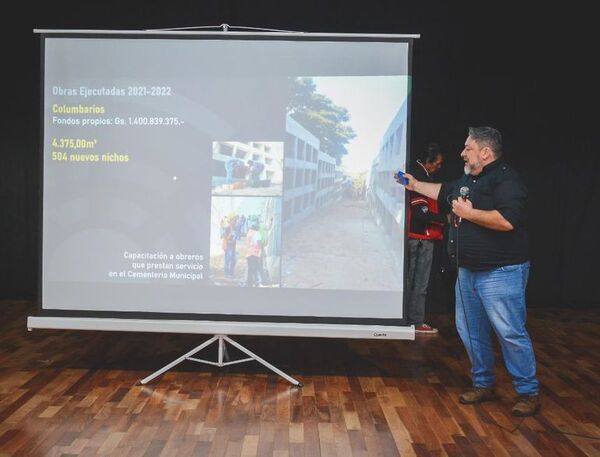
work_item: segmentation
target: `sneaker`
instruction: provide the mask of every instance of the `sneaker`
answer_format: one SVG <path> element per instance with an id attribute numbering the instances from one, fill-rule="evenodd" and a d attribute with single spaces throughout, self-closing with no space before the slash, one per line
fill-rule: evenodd
<path id="1" fill-rule="evenodd" d="M 512 416 L 524 417 L 534 415 L 540 410 L 539 395 L 520 395 L 516 398 L 516 402 L 512 410 Z"/>
<path id="2" fill-rule="evenodd" d="M 493 387 L 487 388 L 479 387 L 475 387 L 470 390 L 466 392 L 459 396 L 460 403 L 465 404 L 477 404 L 482 402 L 495 400 L 496 396 Z"/>
<path id="3" fill-rule="evenodd" d="M 415 327 L 415 331 L 416 333 L 427 334 L 435 334 L 439 331 L 437 329 L 432 327 L 425 323 L 423 323 L 420 325 Z"/>

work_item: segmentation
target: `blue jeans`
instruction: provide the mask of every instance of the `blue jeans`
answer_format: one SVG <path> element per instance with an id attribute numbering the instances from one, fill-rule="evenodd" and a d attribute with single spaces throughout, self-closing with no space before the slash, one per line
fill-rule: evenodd
<path id="1" fill-rule="evenodd" d="M 506 266 L 487 271 L 473 271 L 460 267 L 456 287 L 456 327 L 471 360 L 473 385 L 477 387 L 491 387 L 495 384 L 494 365 L 494 355 L 491 337 L 491 329 L 495 332 L 499 341 L 506 367 L 512 378 L 514 389 L 519 394 L 538 395 L 539 385 L 536 375 L 536 364 L 532 343 L 525 327 L 526 315 L 525 293 L 529 272 L 529 262 Z"/>
<path id="2" fill-rule="evenodd" d="M 227 248 L 224 253 L 224 272 L 226 276 L 234 277 L 236 261 L 236 252 L 235 248 L 231 249 L 232 248 Z"/>

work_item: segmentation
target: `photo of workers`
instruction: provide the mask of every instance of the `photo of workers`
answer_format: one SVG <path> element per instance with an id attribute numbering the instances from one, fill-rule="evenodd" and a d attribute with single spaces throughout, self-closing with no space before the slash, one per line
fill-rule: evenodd
<path id="1" fill-rule="evenodd" d="M 210 279 L 213 284 L 219 286 L 268 287 L 279 287 L 281 275 L 281 256 L 280 252 L 281 224 L 281 199 L 270 197 L 217 197 L 212 197 L 210 261 Z"/>
<path id="2" fill-rule="evenodd" d="M 283 166 L 283 142 L 244 142 L 214 141 L 213 146 L 213 152 L 212 195 L 249 196 L 281 196 L 282 192 Z"/>

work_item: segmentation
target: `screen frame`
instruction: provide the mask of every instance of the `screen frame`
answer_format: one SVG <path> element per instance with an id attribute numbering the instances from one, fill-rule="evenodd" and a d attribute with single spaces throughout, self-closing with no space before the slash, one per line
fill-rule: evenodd
<path id="1" fill-rule="evenodd" d="M 40 83 L 40 125 L 39 158 L 40 162 L 39 249 L 37 305 L 37 316 L 32 316 L 32 321 L 27 323 L 29 328 L 46 328 L 85 329 L 89 322 L 97 321 L 95 329 L 102 330 L 118 329 L 114 325 L 106 327 L 100 323 L 104 320 L 126 320 L 132 322 L 146 320 L 150 323 L 157 320 L 179 322 L 202 321 L 220 325 L 227 323 L 262 323 L 275 325 L 291 323 L 302 326 L 318 324 L 348 326 L 348 331 L 353 326 L 366 326 L 366 335 L 381 333 L 380 326 L 391 329 L 396 326 L 401 338 L 414 339 L 414 333 L 406 332 L 406 318 L 323 317 L 317 316 L 230 314 L 141 312 L 135 311 L 96 311 L 49 309 L 43 308 L 43 265 L 44 165 L 44 92 L 45 38 L 91 38 L 98 39 L 107 38 L 197 40 L 232 40 L 327 41 L 396 42 L 408 44 L 407 67 L 407 75 L 412 78 L 413 52 L 414 40 L 421 37 L 417 34 L 360 34 L 285 32 L 266 32 L 151 30 L 144 31 L 128 30 L 66 30 L 34 29 L 34 33 L 39 34 L 41 38 L 40 63 L 41 72 Z M 406 104 L 407 113 L 406 132 L 406 164 L 410 163 L 411 145 L 412 80 L 410 78 Z M 408 266 L 407 251 L 407 218 L 404 216 L 402 230 L 404 234 L 404 274 Z M 321 336 L 329 336 L 332 332 L 326 327 Z M 403 288 L 403 303 L 406 303 L 406 288 Z M 187 334 L 193 328 L 183 324 Z M 66 326 L 60 326 L 56 319 L 64 321 Z M 292 332 L 288 336 L 303 336 Z M 203 333 L 196 330 L 190 333 Z M 149 324 L 149 329 L 154 327 Z M 362 336 L 365 332 L 359 332 Z"/>

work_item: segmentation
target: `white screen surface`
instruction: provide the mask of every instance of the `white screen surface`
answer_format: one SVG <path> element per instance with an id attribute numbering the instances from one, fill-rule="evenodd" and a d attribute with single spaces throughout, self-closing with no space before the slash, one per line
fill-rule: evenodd
<path id="1" fill-rule="evenodd" d="M 402 317 L 404 258 L 404 190 L 393 181 L 393 172 L 406 166 L 410 43 L 405 40 L 311 39 L 206 39 L 139 37 L 47 37 L 44 42 L 43 161 L 44 165 L 42 287 L 43 310 L 130 312 L 197 315 L 300 316 L 327 318 L 398 319 Z"/>

